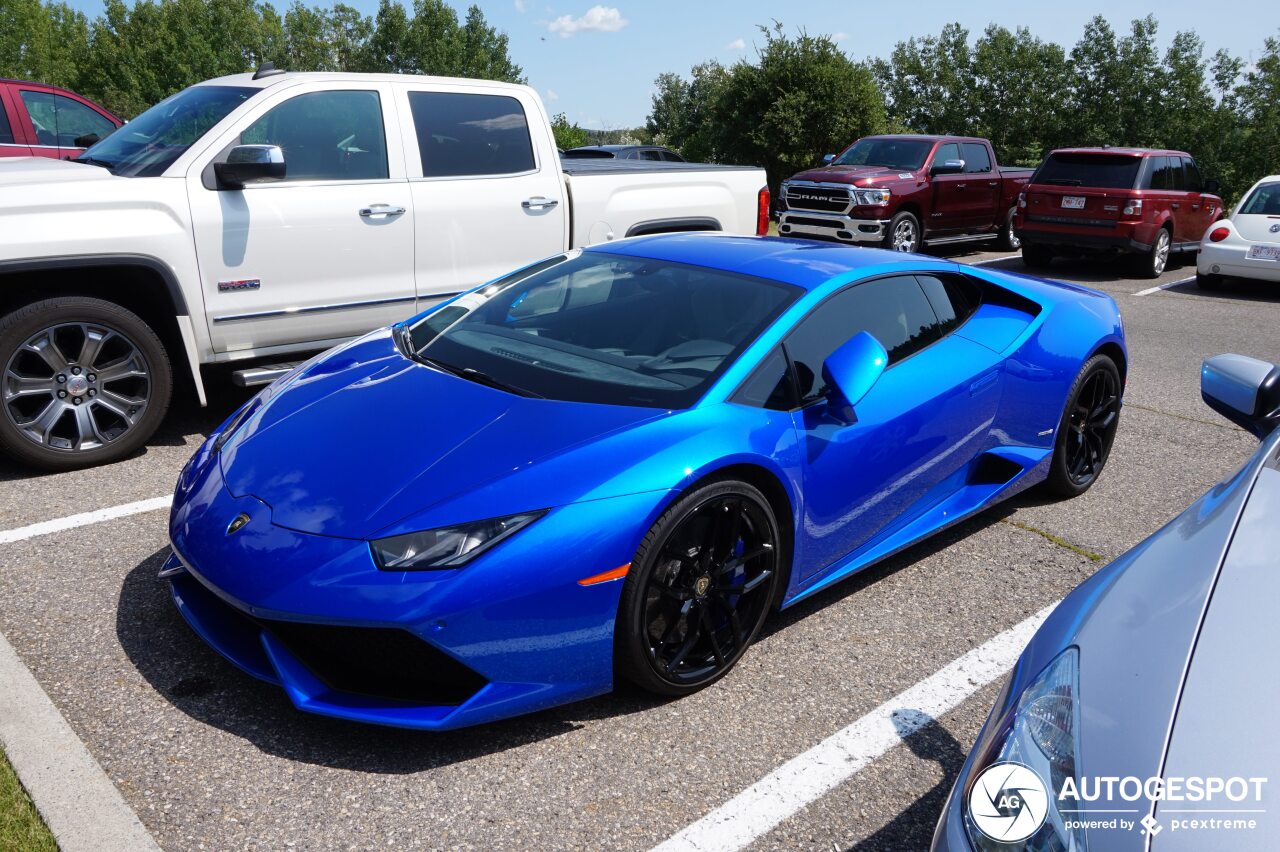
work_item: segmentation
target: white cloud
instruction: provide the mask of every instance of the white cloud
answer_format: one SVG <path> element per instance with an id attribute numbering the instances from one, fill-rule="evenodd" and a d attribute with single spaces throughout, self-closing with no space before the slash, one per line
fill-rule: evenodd
<path id="1" fill-rule="evenodd" d="M 526 10 L 526 4 L 525 0 L 514 0 L 514 5 L 517 12 L 524 13 Z"/>
<path id="2" fill-rule="evenodd" d="M 551 89 L 546 89 L 546 99 L 550 101 L 558 101 L 560 98 L 557 92 Z"/>
<path id="3" fill-rule="evenodd" d="M 592 6 L 583 16 L 575 18 L 570 15 L 564 15 L 550 22 L 548 28 L 550 32 L 559 34 L 562 38 L 567 38 L 579 32 L 617 32 L 629 24 L 616 7 Z"/>
<path id="4" fill-rule="evenodd" d="M 829 37 L 835 42 L 840 42 L 848 40 L 850 36 L 848 33 L 841 31 L 843 32 L 836 32 Z"/>
<path id="5" fill-rule="evenodd" d="M 746 49 L 746 45 L 745 40 L 741 38 L 737 38 L 729 43 L 725 48 L 732 51 L 741 51 Z"/>

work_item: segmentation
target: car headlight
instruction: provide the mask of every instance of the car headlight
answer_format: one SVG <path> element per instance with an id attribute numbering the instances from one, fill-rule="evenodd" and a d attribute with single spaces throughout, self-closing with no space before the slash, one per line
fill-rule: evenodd
<path id="1" fill-rule="evenodd" d="M 880 188 L 878 189 L 860 189 L 854 190 L 854 196 L 856 205 L 861 206 L 887 206 L 891 197 L 891 190 Z"/>
<path id="2" fill-rule="evenodd" d="M 545 511 L 536 511 L 412 533 L 371 541 L 370 546 L 375 560 L 381 569 L 391 571 L 434 570 L 459 568 L 545 514 Z"/>
<path id="3" fill-rule="evenodd" d="M 1066 826 L 1066 820 L 1078 821 L 1078 813 L 1062 814 L 1058 808 L 1058 794 L 1069 777 L 1079 786 L 1076 758 L 1079 751 L 1079 650 L 1072 646 L 1055 658 L 1009 706 L 973 766 L 964 797 L 964 825 L 974 848 L 983 852 L 1059 852 L 1085 849 L 1083 828 Z M 1008 791 L 999 790 L 1005 767 L 1015 764 L 1030 770 L 1041 780 L 1044 796 L 1022 792 L 1028 785 L 1011 785 Z M 1023 834 L 1038 822 L 1039 826 L 1027 836 Z"/>

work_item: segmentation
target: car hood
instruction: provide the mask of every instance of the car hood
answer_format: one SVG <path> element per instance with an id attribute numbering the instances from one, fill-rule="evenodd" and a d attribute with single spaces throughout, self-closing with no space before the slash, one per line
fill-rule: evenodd
<path id="1" fill-rule="evenodd" d="M 325 355 L 271 397 L 220 454 L 225 485 L 234 496 L 252 495 L 271 507 L 273 523 L 302 532 L 349 538 L 367 538 L 410 515 L 501 478 L 515 476 L 540 463 L 612 433 L 667 414 L 666 410 L 589 404 L 520 397 L 447 374 L 403 357 L 385 329 Z M 527 494 L 521 510 L 546 508 L 580 495 L 562 492 Z"/>
<path id="2" fill-rule="evenodd" d="M 0 158 L 0 189 L 11 186 L 21 186 L 28 187 L 34 184 L 60 184 L 76 182 L 111 180 L 121 180 L 105 168 L 66 160 L 38 157 L 18 157 L 14 158 Z"/>
<path id="3" fill-rule="evenodd" d="M 915 179 L 915 173 L 909 170 L 897 170 L 879 166 L 829 165 L 800 172 L 789 179 L 830 183 L 840 183 L 863 186 L 880 184 L 892 181 Z"/>

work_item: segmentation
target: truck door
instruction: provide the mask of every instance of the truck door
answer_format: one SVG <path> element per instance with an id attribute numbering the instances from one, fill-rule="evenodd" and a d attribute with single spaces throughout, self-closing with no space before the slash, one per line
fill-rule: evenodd
<path id="1" fill-rule="evenodd" d="M 232 352 L 311 343 L 319 345 L 357 335 L 413 314 L 415 304 L 413 211 L 390 84 L 360 81 L 348 84 L 312 83 L 285 88 L 267 99 L 212 145 L 210 155 L 198 159 L 187 176 L 198 262 L 214 350 Z M 244 144 L 280 146 L 287 174 L 280 182 L 248 184 L 242 189 L 219 189 L 212 164 L 225 161 L 233 147 Z"/>
<path id="2" fill-rule="evenodd" d="M 569 200 L 547 120 L 537 100 L 522 90 L 478 85 L 465 87 L 426 83 L 397 84 L 397 100 L 403 120 L 403 140 L 414 208 L 417 252 L 415 271 L 418 298 L 428 301 L 461 292 L 567 247 Z"/>
<path id="3" fill-rule="evenodd" d="M 968 199 L 967 193 L 971 176 L 962 174 L 932 174 L 930 178 L 934 208 L 923 225 L 928 233 L 934 235 L 959 232 L 964 226 L 969 213 L 967 209 Z M 930 165 L 930 170 L 949 160 L 962 160 L 959 143 L 941 143 L 935 150 Z"/>
<path id="4" fill-rule="evenodd" d="M 965 177 L 969 178 L 963 192 L 966 217 L 964 228 L 970 232 L 980 232 L 990 230 L 1001 219 L 997 207 L 1001 198 L 1000 176 L 987 145 L 979 142 L 966 142 L 961 144 L 961 157 L 965 162 Z"/>

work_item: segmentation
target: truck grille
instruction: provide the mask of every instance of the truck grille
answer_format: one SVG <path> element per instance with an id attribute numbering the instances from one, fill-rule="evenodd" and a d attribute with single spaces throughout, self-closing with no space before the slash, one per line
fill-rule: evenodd
<path id="1" fill-rule="evenodd" d="M 788 187 L 785 199 L 789 210 L 806 210 L 831 213 L 844 213 L 851 207 L 851 197 L 848 189 L 799 184 L 793 184 Z"/>

